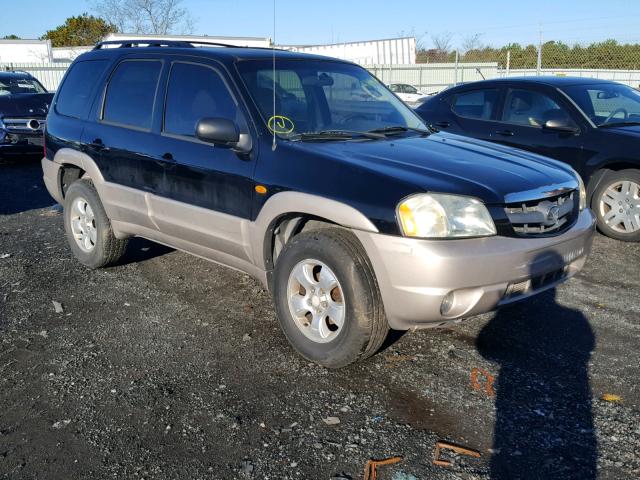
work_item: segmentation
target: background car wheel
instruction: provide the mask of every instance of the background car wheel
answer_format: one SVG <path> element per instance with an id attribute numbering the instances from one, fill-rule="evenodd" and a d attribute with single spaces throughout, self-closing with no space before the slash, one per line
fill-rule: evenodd
<path id="1" fill-rule="evenodd" d="M 389 330 L 376 280 L 370 263 L 360 243 L 350 232 L 335 228 L 300 233 L 284 247 L 277 261 L 274 274 L 274 300 L 280 324 L 288 340 L 301 355 L 309 360 L 330 368 L 338 368 L 373 355 L 383 343 Z"/>
<path id="2" fill-rule="evenodd" d="M 113 264 L 119 260 L 126 250 L 127 240 L 119 240 L 114 236 L 110 221 L 106 213 L 93 184 L 88 180 L 78 180 L 69 187 L 65 197 L 64 206 L 64 223 L 67 239 L 72 251 L 78 260 L 87 267 L 94 269 Z"/>
<path id="3" fill-rule="evenodd" d="M 606 173 L 594 193 L 592 201 L 592 208 L 597 218 L 598 229 L 604 234 L 612 238 L 624 241 L 635 242 L 640 241 L 640 171 L 632 169 Z"/>

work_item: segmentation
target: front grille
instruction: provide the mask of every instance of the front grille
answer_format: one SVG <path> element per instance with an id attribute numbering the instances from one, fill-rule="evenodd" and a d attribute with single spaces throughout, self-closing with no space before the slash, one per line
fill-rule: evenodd
<path id="1" fill-rule="evenodd" d="M 34 135 L 43 133 L 46 123 L 46 119 L 43 117 L 26 117 L 22 118 L 4 118 L 3 121 L 7 133 L 21 135 Z"/>
<path id="2" fill-rule="evenodd" d="M 571 227 L 577 217 L 578 209 L 578 193 L 575 189 L 543 200 L 526 201 L 515 204 L 508 204 L 505 208 L 505 212 L 515 233 L 519 235 L 531 236 L 540 235 L 557 234 Z"/>
<path id="3" fill-rule="evenodd" d="M 567 274 L 567 268 L 563 266 L 563 268 L 521 281 L 512 283 L 509 284 L 503 297 L 503 301 L 513 300 L 519 297 L 534 293 L 552 284 L 557 283 L 566 278 Z"/>

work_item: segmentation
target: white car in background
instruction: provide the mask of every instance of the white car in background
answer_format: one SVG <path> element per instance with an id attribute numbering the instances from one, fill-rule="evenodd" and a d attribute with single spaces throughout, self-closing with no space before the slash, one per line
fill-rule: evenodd
<path id="1" fill-rule="evenodd" d="M 420 103 L 425 100 L 429 96 L 419 91 L 416 87 L 408 84 L 393 83 L 389 85 L 390 90 L 395 93 L 398 97 L 406 103 L 412 106 Z"/>

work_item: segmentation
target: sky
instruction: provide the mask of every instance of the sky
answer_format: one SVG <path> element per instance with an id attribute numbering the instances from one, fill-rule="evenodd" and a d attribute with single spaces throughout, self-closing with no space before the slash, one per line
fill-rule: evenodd
<path id="1" fill-rule="evenodd" d="M 544 40 L 560 40 L 570 43 L 587 43 L 613 38 L 621 42 L 640 42 L 640 0 L 455 0 L 450 2 L 425 0 L 404 0 L 395 2 L 387 0 L 318 0 L 311 2 L 299 0 L 276 0 L 276 44 L 318 44 L 390 38 L 402 35 L 415 35 L 428 49 L 432 44 L 431 37 L 445 32 L 452 33 L 452 47 L 460 46 L 466 37 L 480 33 L 482 42 L 494 46 L 501 46 L 508 43 L 537 43 L 541 29 Z M 195 21 L 194 34 L 232 36 L 273 37 L 273 0 L 183 0 L 183 5 L 190 10 Z M 0 0 L 0 36 L 15 34 L 23 38 L 36 38 L 64 22 L 65 18 L 85 12 L 92 13 L 93 0 Z"/>

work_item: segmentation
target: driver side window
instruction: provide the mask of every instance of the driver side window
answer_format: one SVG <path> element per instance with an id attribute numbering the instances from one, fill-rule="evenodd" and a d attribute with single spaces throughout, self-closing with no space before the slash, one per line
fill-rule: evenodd
<path id="1" fill-rule="evenodd" d="M 244 123 L 239 110 L 234 100 L 223 81 L 215 70 L 207 66 L 181 62 L 177 62 L 172 65 L 166 94 L 164 122 L 163 131 L 169 134 L 190 137 L 195 137 L 196 126 L 199 120 L 206 117 L 219 117 L 229 119 L 241 125 Z"/>
<path id="2" fill-rule="evenodd" d="M 573 123 L 570 118 L 569 114 L 551 98 L 544 94 L 534 91 L 522 89 L 510 89 L 507 94 L 505 101 L 502 121 L 511 124 L 534 127 L 542 127 L 548 120 L 565 120 L 569 125 Z"/>

